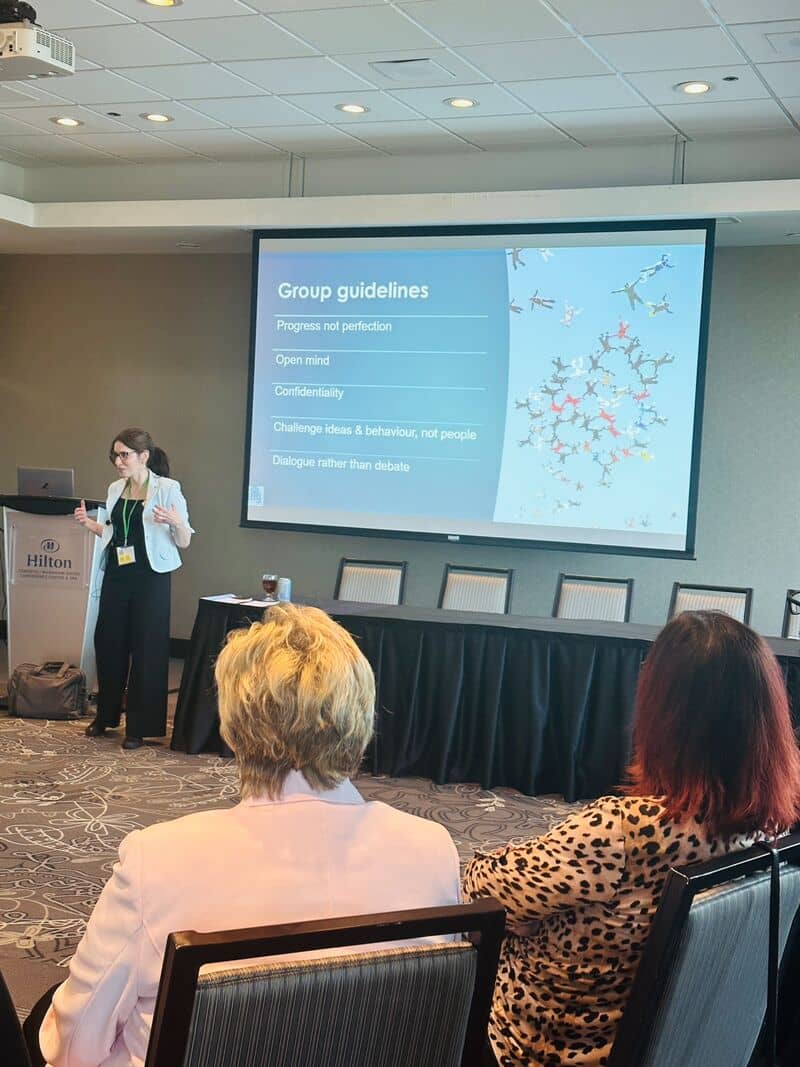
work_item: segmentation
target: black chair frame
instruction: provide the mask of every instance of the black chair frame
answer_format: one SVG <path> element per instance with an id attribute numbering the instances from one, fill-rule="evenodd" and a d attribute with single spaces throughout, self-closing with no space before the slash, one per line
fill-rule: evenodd
<path id="1" fill-rule="evenodd" d="M 695 895 L 712 888 L 761 871 L 769 871 L 773 864 L 773 852 L 777 853 L 780 862 L 800 867 L 800 833 L 795 833 L 771 843 L 769 848 L 759 845 L 715 859 L 669 871 L 662 894 L 606 1067 L 638 1067 L 643 1061 L 655 1025 L 662 996 L 668 984 L 687 918 Z"/>
<path id="2" fill-rule="evenodd" d="M 399 605 L 404 603 L 407 566 L 407 561 L 391 561 L 367 559 L 359 559 L 348 557 L 342 557 L 339 564 L 333 597 L 338 600 L 345 567 L 349 565 L 376 567 L 388 567 L 400 570 Z"/>
<path id="3" fill-rule="evenodd" d="M 168 936 L 145 1067 L 171 1067 L 183 1063 L 190 1030 L 198 972 L 205 964 L 257 959 L 269 956 L 452 934 L 467 933 L 477 952 L 476 978 L 467 1026 L 462 1067 L 482 1067 L 494 982 L 505 925 L 505 908 L 489 897 L 470 904 L 320 920 L 202 934 L 194 931 L 175 932 Z"/>
<path id="4" fill-rule="evenodd" d="M 745 594 L 744 622 L 749 625 L 753 592 L 753 587 L 739 587 L 712 585 L 685 583 L 676 581 L 673 585 L 668 612 L 668 621 L 673 618 L 676 603 L 679 590 L 683 589 L 714 592 Z"/>
<path id="5" fill-rule="evenodd" d="M 787 638 L 789 633 L 790 620 L 792 616 L 800 615 L 800 590 L 789 588 L 787 590 L 782 629 L 782 637 Z"/>
<path id="6" fill-rule="evenodd" d="M 506 595 L 504 605 L 504 614 L 508 614 L 511 601 L 514 573 L 513 569 L 462 565 L 447 563 L 444 569 L 437 605 L 439 609 L 443 607 L 444 598 L 449 576 L 453 572 L 461 573 L 492 574 L 502 575 L 506 577 Z"/>
<path id="7" fill-rule="evenodd" d="M 626 585 L 626 598 L 623 622 L 629 622 L 632 599 L 634 578 L 625 579 L 569 574 L 560 571 L 558 576 L 552 611 L 552 617 L 558 617 L 558 610 L 560 603 L 562 588 L 564 581 L 571 581 L 594 582 L 602 584 Z"/>

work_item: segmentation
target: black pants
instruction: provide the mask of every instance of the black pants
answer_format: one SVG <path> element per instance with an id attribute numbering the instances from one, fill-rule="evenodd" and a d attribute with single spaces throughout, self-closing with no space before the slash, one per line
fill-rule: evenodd
<path id="1" fill-rule="evenodd" d="M 138 569 L 135 573 L 107 573 L 103 582 L 94 639 L 98 679 L 98 722 L 107 727 L 119 726 L 125 687 L 127 681 L 126 734 L 133 737 L 162 736 L 166 733 L 167 698 L 169 660 L 170 574 Z"/>

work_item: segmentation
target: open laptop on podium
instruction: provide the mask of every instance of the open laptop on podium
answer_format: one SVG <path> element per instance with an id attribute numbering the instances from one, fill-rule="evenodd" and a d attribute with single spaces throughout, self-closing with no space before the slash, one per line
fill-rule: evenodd
<path id="1" fill-rule="evenodd" d="M 74 469 L 37 468 L 29 467 L 17 467 L 18 494 L 22 496 L 64 498 L 74 498 Z"/>

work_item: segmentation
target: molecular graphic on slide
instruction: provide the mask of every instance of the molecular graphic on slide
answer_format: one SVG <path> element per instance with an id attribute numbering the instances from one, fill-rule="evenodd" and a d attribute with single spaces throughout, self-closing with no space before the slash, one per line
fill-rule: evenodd
<path id="1" fill-rule="evenodd" d="M 516 400 L 516 410 L 527 415 L 527 433 L 517 441 L 520 447 L 538 452 L 542 470 L 556 482 L 549 509 L 554 513 L 581 507 L 581 495 L 590 483 L 610 490 L 618 472 L 629 464 L 648 465 L 656 460 L 655 444 L 659 427 L 666 426 L 668 419 L 659 408 L 659 385 L 676 357 L 669 351 L 650 351 L 646 339 L 648 321 L 659 315 L 673 315 L 668 292 L 663 292 L 664 280 L 674 267 L 667 252 L 653 263 L 642 267 L 638 276 L 608 291 L 628 297 L 629 320 L 618 316 L 602 325 L 594 347 L 575 356 L 568 347 L 570 327 L 582 310 L 559 295 L 538 287 L 522 300 L 512 299 L 510 309 L 513 315 L 556 315 L 565 331 L 565 354 L 550 359 L 550 372 L 527 395 Z M 512 249 L 508 253 L 514 271 L 525 266 L 524 256 L 538 252 L 545 263 L 557 253 L 549 249 Z M 626 521 L 626 525 L 650 526 L 648 515 Z M 662 280 L 652 295 L 656 277 Z"/>

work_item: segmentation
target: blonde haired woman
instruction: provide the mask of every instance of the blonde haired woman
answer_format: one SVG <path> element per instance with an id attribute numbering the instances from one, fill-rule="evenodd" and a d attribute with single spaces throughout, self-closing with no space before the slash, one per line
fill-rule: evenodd
<path id="1" fill-rule="evenodd" d="M 459 858 L 444 828 L 376 802 L 365 802 L 348 779 L 356 772 L 372 732 L 375 693 L 371 668 L 349 635 L 319 609 L 281 605 L 270 610 L 265 622 L 231 635 L 217 662 L 221 732 L 238 759 L 242 799 L 236 807 L 199 813 L 131 833 L 121 844 L 120 859 L 100 897 L 70 967 L 70 977 L 56 992 L 39 1036 L 44 1057 L 53 1067 L 141 1067 L 144 1062 L 166 939 L 169 932 L 191 928 L 201 932 L 459 902 Z"/>

